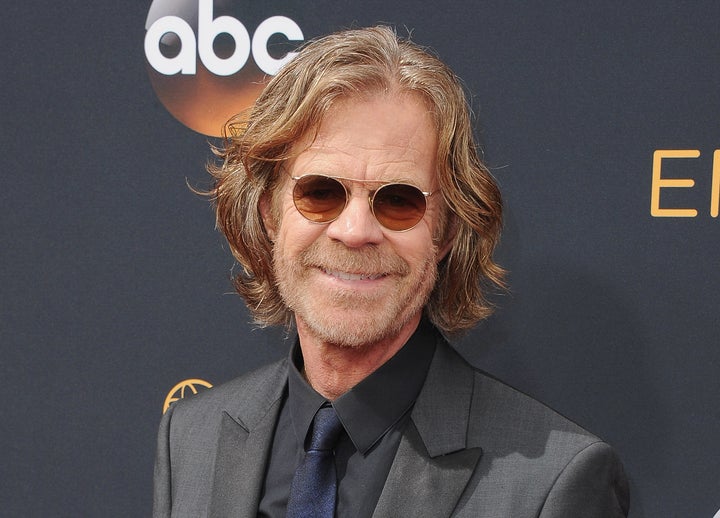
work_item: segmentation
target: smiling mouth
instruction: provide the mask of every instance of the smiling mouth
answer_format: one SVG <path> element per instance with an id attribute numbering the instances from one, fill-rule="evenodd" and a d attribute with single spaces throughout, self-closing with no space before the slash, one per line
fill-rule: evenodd
<path id="1" fill-rule="evenodd" d="M 352 281 L 375 280 L 380 279 L 388 275 L 384 273 L 376 274 L 352 273 L 321 268 L 324 273 L 330 276 L 335 277 L 342 280 Z"/>

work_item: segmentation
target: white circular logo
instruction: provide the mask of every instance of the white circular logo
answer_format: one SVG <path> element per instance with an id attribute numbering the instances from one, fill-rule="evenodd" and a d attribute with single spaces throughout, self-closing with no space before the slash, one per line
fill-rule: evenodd
<path id="1" fill-rule="evenodd" d="M 282 66 L 294 57 L 295 52 L 288 50 L 288 46 L 297 47 L 304 38 L 302 30 L 292 19 L 281 15 L 271 15 L 255 27 L 246 27 L 241 20 L 232 16 L 232 0 L 154 0 L 148 13 L 144 46 L 150 80 L 159 99 L 172 115 L 191 129 L 210 136 L 220 136 L 224 125 L 230 117 L 252 106 L 265 85 L 268 76 L 275 75 Z"/>

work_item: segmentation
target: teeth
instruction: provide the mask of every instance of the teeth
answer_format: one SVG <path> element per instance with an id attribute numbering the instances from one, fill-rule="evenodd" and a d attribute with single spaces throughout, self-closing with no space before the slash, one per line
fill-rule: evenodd
<path id="1" fill-rule="evenodd" d="M 356 274 L 338 271 L 328 270 L 322 269 L 327 274 L 336 277 L 343 280 L 353 281 L 366 280 L 375 280 L 383 277 L 383 274 Z"/>

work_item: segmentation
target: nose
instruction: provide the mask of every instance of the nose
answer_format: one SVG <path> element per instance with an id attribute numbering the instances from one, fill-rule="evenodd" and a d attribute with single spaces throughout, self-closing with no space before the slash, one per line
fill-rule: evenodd
<path id="1" fill-rule="evenodd" d="M 383 240 L 384 236 L 382 228 L 372 213 L 368 199 L 367 192 L 352 193 L 347 204 L 340 216 L 329 224 L 326 231 L 329 238 L 342 242 L 348 247 L 355 248 L 370 244 L 378 244 Z"/>

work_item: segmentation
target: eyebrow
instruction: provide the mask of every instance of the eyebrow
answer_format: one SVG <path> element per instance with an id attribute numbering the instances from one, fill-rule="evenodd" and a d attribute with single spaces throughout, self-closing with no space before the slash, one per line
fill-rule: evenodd
<path id="1" fill-rule="evenodd" d="M 291 179 L 296 181 L 305 176 L 323 176 L 342 181 L 346 181 L 352 183 L 360 183 L 364 184 L 369 183 L 374 184 L 378 184 L 378 188 L 385 185 L 398 184 L 408 185 L 416 188 L 426 196 L 430 196 L 437 191 L 425 190 L 417 184 L 411 180 L 399 178 L 400 179 L 380 179 L 376 180 L 364 179 L 358 179 L 323 173 L 309 172 L 298 175 L 290 175 Z"/>

